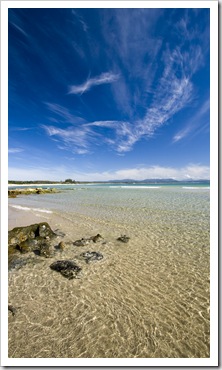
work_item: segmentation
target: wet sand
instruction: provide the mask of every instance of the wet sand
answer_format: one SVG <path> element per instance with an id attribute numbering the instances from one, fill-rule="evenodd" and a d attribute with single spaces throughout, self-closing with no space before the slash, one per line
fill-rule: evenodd
<path id="1" fill-rule="evenodd" d="M 186 232 L 183 243 L 178 244 L 178 230 L 165 231 L 153 228 L 149 223 L 142 235 L 139 225 L 129 225 L 124 229 L 131 239 L 127 245 L 116 240 L 123 230 L 123 225 L 116 223 L 78 214 L 70 219 L 62 215 L 23 211 L 9 207 L 9 230 L 15 226 L 23 226 L 38 222 L 47 221 L 53 229 L 59 229 L 66 234 L 62 240 L 68 245 L 63 252 L 57 252 L 56 257 L 50 258 L 36 257 L 38 264 L 28 264 L 20 269 L 9 272 L 9 303 L 18 308 L 15 317 L 9 311 L 9 357 L 16 358 L 178 358 L 210 357 L 209 335 L 209 248 L 204 247 L 206 237 L 204 233 L 196 243 L 195 250 L 192 244 L 192 235 Z M 68 280 L 48 267 L 53 262 L 60 259 L 72 259 L 83 269 L 81 279 Z M 100 242 L 82 247 L 72 246 L 67 243 L 83 237 L 89 237 L 101 233 L 104 239 Z M 87 264 L 78 255 L 88 250 L 101 252 L 104 256 L 103 260 Z M 183 240 L 183 229 L 179 238 Z"/>

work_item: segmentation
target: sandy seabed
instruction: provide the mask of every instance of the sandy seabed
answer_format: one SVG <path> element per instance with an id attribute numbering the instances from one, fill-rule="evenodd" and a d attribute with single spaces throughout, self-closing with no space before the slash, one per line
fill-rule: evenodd
<path id="1" fill-rule="evenodd" d="M 104 220 L 78 214 L 71 217 L 55 214 L 26 211 L 9 207 L 9 229 L 19 226 L 25 226 L 33 223 L 47 221 L 53 230 L 58 229 L 65 233 L 64 238 L 58 238 L 56 244 L 62 239 L 67 246 L 64 251 L 58 251 L 54 257 L 46 259 L 36 255 L 36 263 L 28 264 L 17 270 L 10 270 L 9 275 L 9 303 L 17 308 L 15 316 L 8 312 L 9 342 L 9 357 L 14 358 L 180 358 L 205 358 L 210 356 L 209 275 L 209 248 L 206 244 L 208 237 L 204 232 L 195 237 L 195 248 L 193 244 L 192 230 L 155 228 L 153 223 L 144 225 L 127 223 L 123 226 L 118 221 Z M 48 267 L 53 261 L 62 259 L 72 259 L 83 269 L 81 279 L 68 280 Z M 100 242 L 82 247 L 76 247 L 68 242 L 101 233 L 104 239 Z M 78 256 L 87 250 L 100 252 L 105 256 L 103 260 L 87 264 Z M 127 244 L 116 241 L 117 237 L 124 232 L 131 237 Z"/>

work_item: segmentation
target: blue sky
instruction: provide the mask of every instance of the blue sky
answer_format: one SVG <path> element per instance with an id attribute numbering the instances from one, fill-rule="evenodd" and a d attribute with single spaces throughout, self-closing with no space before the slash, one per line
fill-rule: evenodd
<path id="1" fill-rule="evenodd" d="M 9 93 L 9 120 L 8 124 L 9 148 L 9 180 L 63 180 L 70 178 L 81 181 L 106 180 L 130 178 L 136 179 L 157 178 L 194 179 L 209 178 L 210 96 L 209 61 L 210 49 L 209 9 L 26 9 L 18 8 L 8 10 L 9 20 L 9 75 L 8 79 Z"/>

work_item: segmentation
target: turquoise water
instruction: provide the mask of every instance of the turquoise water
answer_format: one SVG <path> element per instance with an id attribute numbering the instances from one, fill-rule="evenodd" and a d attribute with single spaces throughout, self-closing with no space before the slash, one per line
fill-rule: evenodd
<path id="1" fill-rule="evenodd" d="M 177 224 L 194 226 L 198 228 L 209 226 L 209 184 L 195 184 L 185 183 L 178 185 L 156 185 L 134 184 L 130 185 L 122 184 L 77 185 L 69 186 L 57 186 L 61 193 L 20 196 L 14 199 L 9 199 L 9 204 L 33 208 L 35 209 L 52 210 L 56 212 L 68 213 L 75 218 L 76 213 L 100 219 L 117 221 L 125 223 L 143 223 L 146 219 L 150 222 L 170 225 Z"/>

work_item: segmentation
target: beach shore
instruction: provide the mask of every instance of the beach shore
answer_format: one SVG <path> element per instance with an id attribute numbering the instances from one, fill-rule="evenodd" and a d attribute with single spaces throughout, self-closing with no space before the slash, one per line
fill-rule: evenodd
<path id="1" fill-rule="evenodd" d="M 34 223 L 47 222 L 53 230 L 59 230 L 66 235 L 55 239 L 54 256 L 47 258 L 30 254 L 30 261 L 18 269 L 9 270 L 8 303 L 17 309 L 15 315 L 8 313 L 9 344 L 9 358 L 110 358 L 209 357 L 209 287 L 209 258 L 208 231 L 197 223 L 194 228 L 190 212 L 185 221 L 185 214 L 178 205 L 180 194 L 165 189 L 166 196 L 160 195 L 164 192 L 156 188 L 157 196 L 167 203 L 167 213 L 154 209 L 158 205 L 154 193 L 147 195 L 147 208 L 144 208 L 145 202 L 144 194 L 140 199 L 140 189 L 133 192 L 114 190 L 122 199 L 113 207 L 115 200 L 107 202 L 107 197 L 114 194 L 107 190 L 103 193 L 93 189 L 95 204 L 90 212 L 92 199 L 91 192 L 78 190 L 74 192 L 25 196 L 21 198 L 9 199 L 9 229 L 20 226 L 27 226 Z M 72 260 L 83 270 L 80 278 L 69 280 L 56 271 L 51 270 L 49 265 L 59 260 Z M 83 246 L 73 245 L 74 240 L 90 237 L 99 233 L 104 238 L 97 243 L 92 242 Z M 96 252 L 103 254 L 103 259 L 87 264 L 81 257 L 81 253 Z M 59 207 L 59 198 L 63 203 L 66 198 L 71 206 L 68 211 Z M 125 244 L 117 240 L 122 233 L 130 237 L 129 242 Z M 175 203 L 179 213 L 169 212 L 168 207 L 172 207 Z M 57 249 L 59 242 L 63 242 L 66 247 L 62 250 Z M 87 206 L 77 207 L 80 198 Z M 191 203 L 197 205 L 203 211 L 202 203 Z M 169 202 L 169 193 L 173 198 L 174 202 Z M 125 195 L 127 208 L 123 207 Z M 193 197 L 198 197 L 194 191 Z M 56 202 L 57 208 L 52 208 Z M 202 199 L 202 192 L 198 199 Z M 131 201 L 132 208 L 128 208 Z M 154 208 L 150 212 L 151 204 Z M 138 207 L 140 200 L 142 205 Z"/>
<path id="2" fill-rule="evenodd" d="M 29 209 L 26 210 L 12 207 L 13 206 L 8 206 L 8 230 L 10 230 L 16 227 L 20 227 L 25 226 L 43 221 L 50 221 L 49 218 L 50 217 L 46 214 L 35 212 L 33 212 Z M 52 218 L 51 216 L 51 220 L 52 222 Z"/>
<path id="3" fill-rule="evenodd" d="M 63 183 L 65 184 L 57 183 L 46 183 L 42 184 L 38 183 L 34 184 L 36 183 L 25 183 L 21 184 L 17 183 L 11 183 L 9 184 L 8 182 L 8 187 L 16 187 L 14 186 L 22 187 L 29 186 L 30 188 L 35 187 L 40 187 L 44 186 L 42 187 L 49 186 L 64 186 L 77 185 L 79 184 L 71 184 L 69 183 L 70 184 Z"/>

